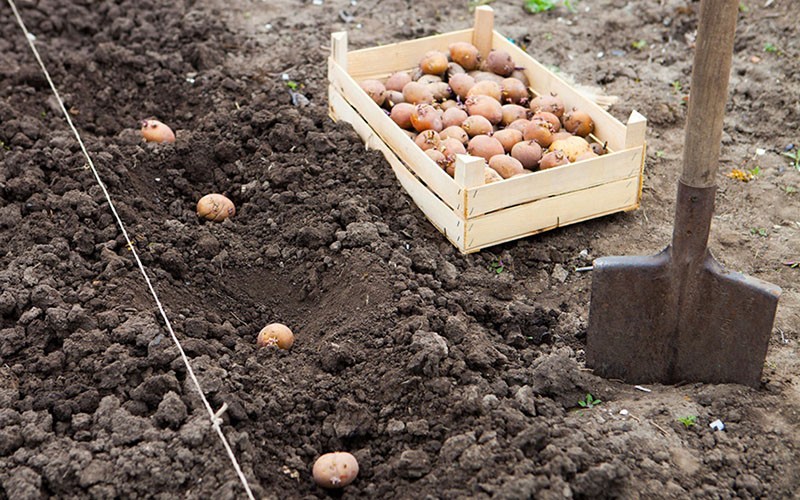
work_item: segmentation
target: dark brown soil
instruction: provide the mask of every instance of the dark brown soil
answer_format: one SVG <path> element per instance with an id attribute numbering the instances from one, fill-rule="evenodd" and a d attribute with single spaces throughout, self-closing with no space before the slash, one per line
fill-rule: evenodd
<path id="1" fill-rule="evenodd" d="M 798 270 L 782 263 L 800 258 L 800 174 L 781 153 L 787 145 L 800 143 L 800 45 L 796 1 L 742 2 L 726 124 L 711 248 L 727 266 L 775 283 L 784 289 L 760 389 L 730 385 L 651 386 L 652 393 L 596 377 L 582 365 L 591 275 L 573 271 L 601 255 L 654 253 L 670 240 L 697 3 L 673 0 L 574 2 L 579 10 L 526 15 L 519 1 L 494 3 L 497 28 L 573 80 L 621 97 L 610 112 L 623 119 L 635 108 L 650 119 L 643 209 L 591 221 L 465 256 L 455 251 L 405 195 L 379 152 L 366 151 L 350 127 L 327 118 L 326 63 L 330 32 L 348 29 L 354 49 L 468 27 L 472 18 L 463 2 L 386 0 L 303 2 L 113 0 L 95 1 L 23 0 L 19 7 L 108 188 L 213 407 L 228 403 L 223 428 L 258 498 L 326 498 L 309 477 L 312 463 L 323 452 L 347 449 L 359 459 L 361 474 L 342 496 L 369 498 L 785 498 L 797 496 L 800 392 Z M 10 10 L 3 5 L 0 27 L 0 499 L 67 498 L 242 498 L 244 493 L 90 170 L 67 126 Z M 226 193 L 238 206 L 237 216 L 220 224 L 204 223 L 193 212 L 198 197 L 209 192 Z M 298 337 L 290 352 L 255 348 L 260 327 L 277 320 L 291 326 Z M 137 122 L 154 115 L 177 129 L 176 145 L 143 144 Z M 310 104 L 294 107 L 282 74 L 299 83 Z M 724 175 L 734 167 L 761 170 L 753 181 L 743 184 Z M 590 410 L 577 407 L 588 392 L 603 402 Z M 715 433 L 707 425 L 719 418 L 727 429 Z M 696 415 L 696 425 L 686 427 L 677 419 Z M 347 25 L 339 14 L 344 9 L 355 18 Z"/>

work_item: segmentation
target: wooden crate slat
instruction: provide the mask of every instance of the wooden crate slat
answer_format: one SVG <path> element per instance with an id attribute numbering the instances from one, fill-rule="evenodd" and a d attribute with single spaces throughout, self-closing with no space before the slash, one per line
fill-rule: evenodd
<path id="1" fill-rule="evenodd" d="M 350 105 L 332 84 L 329 88 L 329 113 L 334 120 L 343 120 L 351 124 L 369 149 L 375 149 L 381 151 L 389 163 L 398 180 L 405 190 L 434 226 L 448 238 L 459 250 L 464 251 L 464 223 L 452 210 L 413 175 L 403 163 L 375 132 L 370 126 Z"/>
<path id="2" fill-rule="evenodd" d="M 543 199 L 472 219 L 467 222 L 466 233 L 466 250 L 470 251 L 527 235 L 620 211 L 632 209 L 638 205 L 639 189 L 639 177 L 637 176 L 562 195 Z"/>
<path id="3" fill-rule="evenodd" d="M 365 119 L 384 142 L 391 145 L 396 155 L 426 184 L 435 192 L 451 207 L 456 208 L 462 203 L 463 196 L 460 189 L 452 178 L 430 159 L 362 90 L 358 84 L 330 57 L 329 62 L 329 76 L 331 83 L 359 114 Z M 353 58 L 349 57 L 350 65 L 353 66 Z"/>
<path id="4" fill-rule="evenodd" d="M 639 175 L 643 157 L 643 147 L 636 148 L 609 154 L 586 161 L 554 168 L 515 178 L 470 189 L 467 193 L 467 218 L 479 216 L 486 213 L 558 194 L 563 194 Z"/>
<path id="5" fill-rule="evenodd" d="M 381 46 L 348 52 L 348 71 L 355 80 L 362 80 L 373 75 L 388 74 L 395 71 L 417 67 L 422 56 L 430 50 L 446 50 L 449 44 L 460 41 L 472 42 L 473 28 L 457 31 Z"/>
<path id="6" fill-rule="evenodd" d="M 584 96 L 524 51 L 501 34 L 494 32 L 493 49 L 503 50 L 509 53 L 517 64 L 523 66 L 532 88 L 540 93 L 556 92 L 562 99 L 567 109 L 574 106 L 590 114 L 595 123 L 595 135 L 607 142 L 614 151 L 625 150 L 626 126 L 594 102 Z"/>

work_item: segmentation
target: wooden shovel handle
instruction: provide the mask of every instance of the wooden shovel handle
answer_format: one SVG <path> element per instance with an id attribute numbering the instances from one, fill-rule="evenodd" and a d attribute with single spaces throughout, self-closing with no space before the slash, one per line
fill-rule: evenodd
<path id="1" fill-rule="evenodd" d="M 724 113 L 727 100 L 727 89 L 731 67 L 735 30 L 738 12 L 738 0 L 701 0 L 700 13 L 691 83 L 687 120 L 685 132 L 684 157 L 683 171 L 681 181 L 688 186 L 702 188 L 716 186 L 715 180 L 718 166 Z"/>

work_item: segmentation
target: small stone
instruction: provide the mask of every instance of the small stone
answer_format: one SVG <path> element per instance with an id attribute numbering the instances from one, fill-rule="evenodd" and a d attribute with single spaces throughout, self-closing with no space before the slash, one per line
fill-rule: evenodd
<path id="1" fill-rule="evenodd" d="M 405 429 L 405 425 L 402 421 L 395 419 L 391 419 L 386 426 L 386 432 L 390 435 L 396 435 L 402 433 Z"/>
<path id="2" fill-rule="evenodd" d="M 534 398 L 534 391 L 530 386 L 526 385 L 518 390 L 515 395 L 515 399 L 519 404 L 521 410 L 529 416 L 536 416 L 536 410 Z"/>
<path id="3" fill-rule="evenodd" d="M 556 264 L 551 275 L 553 279 L 561 283 L 564 283 L 569 275 L 568 271 L 560 264 Z"/>

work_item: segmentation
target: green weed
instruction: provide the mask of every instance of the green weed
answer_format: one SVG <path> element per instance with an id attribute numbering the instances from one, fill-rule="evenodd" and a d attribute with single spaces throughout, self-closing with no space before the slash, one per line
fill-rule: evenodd
<path id="1" fill-rule="evenodd" d="M 589 392 L 584 399 L 578 401 L 578 405 L 583 408 L 592 408 L 602 403 L 601 399 L 595 399 Z"/>

